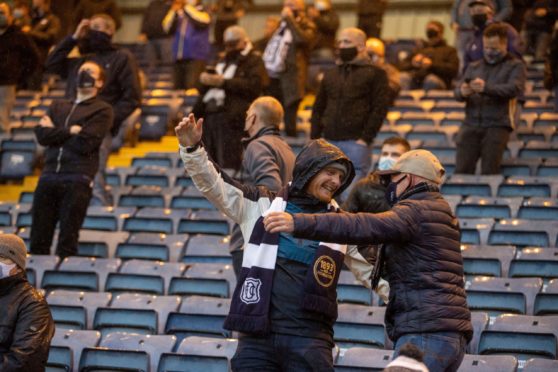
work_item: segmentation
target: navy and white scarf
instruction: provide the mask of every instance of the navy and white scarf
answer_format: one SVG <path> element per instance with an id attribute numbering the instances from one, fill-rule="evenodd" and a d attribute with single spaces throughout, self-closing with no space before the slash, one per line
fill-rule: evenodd
<path id="1" fill-rule="evenodd" d="M 256 222 L 248 243 L 245 247 L 241 273 L 233 295 L 230 310 L 224 324 L 225 329 L 246 333 L 262 335 L 269 334 L 271 327 L 269 314 L 274 272 L 277 256 L 279 240 L 279 234 L 266 232 L 262 219 L 271 212 L 283 212 L 287 205 L 287 188 L 283 188 L 273 201 L 268 209 Z M 320 243 L 316 251 L 313 262 L 308 271 L 304 286 L 304 296 L 302 300 L 303 309 L 323 314 L 334 319 L 337 317 L 337 300 L 336 288 L 347 247 L 343 245 L 328 243 Z M 338 208 L 333 200 L 328 206 L 328 210 L 333 211 Z"/>

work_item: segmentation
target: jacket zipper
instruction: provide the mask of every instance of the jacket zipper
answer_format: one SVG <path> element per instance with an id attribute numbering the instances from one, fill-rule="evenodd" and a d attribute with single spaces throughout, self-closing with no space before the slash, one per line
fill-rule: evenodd
<path id="1" fill-rule="evenodd" d="M 56 173 L 59 173 L 61 166 L 61 160 L 63 153 L 63 145 L 60 147 L 57 159 L 57 162 Z M 66 118 L 64 125 L 64 128 L 67 129 L 69 121 L 70 118 L 78 104 L 79 103 L 74 103 L 67 117 Z"/>

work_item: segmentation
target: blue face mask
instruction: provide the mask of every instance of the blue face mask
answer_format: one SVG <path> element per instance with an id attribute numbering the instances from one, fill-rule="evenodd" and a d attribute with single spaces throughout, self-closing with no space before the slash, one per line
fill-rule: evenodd
<path id="1" fill-rule="evenodd" d="M 378 170 L 382 171 L 387 170 L 392 170 L 397 160 L 391 157 L 380 157 L 378 164 Z"/>
<path id="2" fill-rule="evenodd" d="M 502 52 L 498 51 L 484 51 L 484 55 L 485 61 L 489 64 L 495 64 L 499 62 L 503 59 L 505 55 Z"/>
<path id="3" fill-rule="evenodd" d="M 387 187 L 385 192 L 386 198 L 389 204 L 392 206 L 396 204 L 398 200 L 396 193 L 399 182 L 400 184 L 406 177 L 406 176 L 395 182 L 390 182 Z"/>
<path id="4" fill-rule="evenodd" d="M 9 277 L 10 276 L 10 272 L 17 266 L 14 264 L 7 264 L 0 262 L 0 279 L 3 278 Z"/>

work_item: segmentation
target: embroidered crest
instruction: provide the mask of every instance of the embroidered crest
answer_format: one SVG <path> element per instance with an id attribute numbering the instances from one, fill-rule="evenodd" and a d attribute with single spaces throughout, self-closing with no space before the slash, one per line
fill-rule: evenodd
<path id="1" fill-rule="evenodd" d="M 240 297 L 241 301 L 247 304 L 252 304 L 260 302 L 260 289 L 262 283 L 260 279 L 250 278 L 246 278 L 244 282 L 241 290 Z"/>
<path id="2" fill-rule="evenodd" d="M 321 255 L 316 261 L 314 267 L 314 276 L 316 280 L 321 286 L 325 287 L 329 287 L 333 284 L 336 272 L 336 264 L 334 260 L 330 257 L 326 255 Z"/>

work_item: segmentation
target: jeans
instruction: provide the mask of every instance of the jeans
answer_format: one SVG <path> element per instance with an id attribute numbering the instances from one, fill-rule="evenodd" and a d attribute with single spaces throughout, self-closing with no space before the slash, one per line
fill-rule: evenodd
<path id="1" fill-rule="evenodd" d="M 231 361 L 232 371 L 236 372 L 269 371 L 318 371 L 322 372 L 329 371 L 333 371 L 333 365 L 332 344 L 324 340 L 320 339 L 271 333 L 271 335 L 264 337 L 259 337 L 244 335 L 240 336 L 236 352 Z"/>
<path id="2" fill-rule="evenodd" d="M 9 133 L 10 127 L 10 113 L 15 103 L 16 95 L 16 85 L 0 85 L 0 133 Z"/>
<path id="3" fill-rule="evenodd" d="M 170 65 L 172 62 L 172 40 L 171 36 L 166 38 L 161 38 L 149 39 L 146 48 L 147 59 L 148 59 L 150 69 L 154 69 L 158 64 Z"/>
<path id="4" fill-rule="evenodd" d="M 532 53 L 535 61 L 544 61 L 547 51 L 549 45 L 550 45 L 552 37 L 551 33 L 538 30 L 527 30 L 529 29 L 523 31 L 521 35 L 525 46 L 528 53 Z"/>
<path id="5" fill-rule="evenodd" d="M 336 146 L 345 153 L 347 157 L 351 160 L 355 169 L 355 177 L 350 186 L 345 189 L 341 196 L 341 200 L 346 200 L 353 185 L 359 180 L 367 175 L 371 167 L 371 145 L 365 145 L 357 144 L 355 140 L 347 140 L 337 141 L 328 139 L 328 142 Z"/>
<path id="6" fill-rule="evenodd" d="M 90 185 L 84 182 L 54 181 L 40 180 L 34 193 L 32 213 L 32 227 L 30 237 L 30 250 L 32 254 L 49 255 L 55 229 L 58 221 L 60 229 L 56 253 L 61 259 L 77 254 L 79 231 L 85 218 L 92 191 Z"/>
<path id="7" fill-rule="evenodd" d="M 457 370 L 461 364 L 464 357 L 467 344 L 465 337 L 461 333 L 453 332 L 435 332 L 433 333 L 420 333 L 406 334 L 400 337 L 397 341 L 394 348 L 394 359 L 398 356 L 401 348 L 407 343 L 415 345 L 424 353 L 423 362 L 428 368 L 430 372 L 452 372 Z"/>
<path id="8" fill-rule="evenodd" d="M 454 172 L 460 174 L 474 174 L 476 169 L 476 165 L 479 158 L 481 159 L 481 174 L 485 175 L 492 174 L 499 174 L 503 155 L 508 143 L 510 132 L 507 127 L 476 127 L 462 124 L 456 137 L 456 167 Z"/>
<path id="9" fill-rule="evenodd" d="M 271 78 L 270 83 L 267 89 L 267 94 L 275 98 L 282 103 L 284 110 L 284 120 L 285 130 L 286 136 L 291 137 L 297 137 L 297 118 L 298 108 L 300 104 L 301 100 L 297 100 L 287 105 L 284 100 L 281 83 L 281 80 L 276 78 Z"/>
<path id="10" fill-rule="evenodd" d="M 109 156 L 111 151 L 112 143 L 112 136 L 110 132 L 105 136 L 99 150 L 99 167 L 94 179 L 93 198 L 91 201 L 91 205 L 111 206 L 113 202 L 111 193 L 107 189 L 105 171 Z"/>

